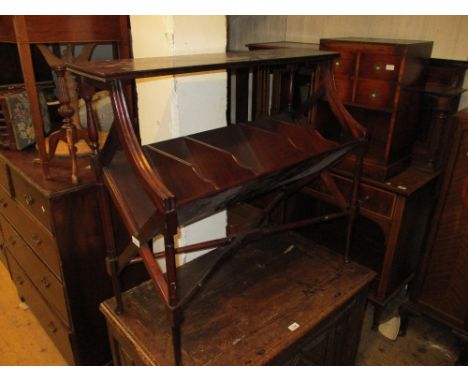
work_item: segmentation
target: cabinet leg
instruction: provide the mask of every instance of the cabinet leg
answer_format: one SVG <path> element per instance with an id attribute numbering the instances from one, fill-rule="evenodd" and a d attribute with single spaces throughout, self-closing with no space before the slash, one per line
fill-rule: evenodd
<path id="1" fill-rule="evenodd" d="M 460 366 L 467 366 L 468 364 L 468 336 L 465 334 L 461 333 L 457 331 L 453 332 L 457 339 L 459 344 L 460 350 L 460 352 L 456 362 L 455 361 L 455 365 Z"/>
<path id="2" fill-rule="evenodd" d="M 415 317 L 419 315 L 419 314 L 416 307 L 412 306 L 411 303 L 407 302 L 400 305 L 398 310 L 400 318 L 400 327 L 399 331 L 398 336 L 403 337 L 406 335 L 409 322 L 409 317 L 411 316 Z"/>
<path id="3" fill-rule="evenodd" d="M 374 309 L 372 325 L 371 329 L 374 331 L 376 331 L 377 330 L 381 320 L 383 312 L 384 312 L 384 307 L 375 303 L 374 304 Z"/>
<path id="4" fill-rule="evenodd" d="M 399 307 L 400 325 L 398 336 L 402 337 L 406 336 L 408 326 L 409 312 L 405 305 L 406 304 L 404 304 Z"/>

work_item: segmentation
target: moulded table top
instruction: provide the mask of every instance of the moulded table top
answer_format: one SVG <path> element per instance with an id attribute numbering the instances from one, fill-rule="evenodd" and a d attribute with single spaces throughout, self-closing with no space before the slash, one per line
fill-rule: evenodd
<path id="1" fill-rule="evenodd" d="M 336 41 L 348 42 L 353 43 L 353 42 L 374 44 L 395 45 L 406 45 L 421 44 L 432 43 L 432 41 L 422 40 L 397 39 L 374 38 L 355 37 L 335 37 L 331 38 L 323 38 L 319 41 L 323 42 Z"/>
<path id="2" fill-rule="evenodd" d="M 186 73 L 192 73 L 213 70 L 251 66 L 257 64 L 284 64 L 302 62 L 310 62 L 315 63 L 330 60 L 339 57 L 339 53 L 320 51 L 315 51 L 308 49 L 277 49 L 248 52 L 236 52 L 205 54 L 184 55 L 159 57 L 87 62 L 68 65 L 68 69 L 73 73 L 104 82 L 109 82 L 113 80 L 141 78 Z"/>

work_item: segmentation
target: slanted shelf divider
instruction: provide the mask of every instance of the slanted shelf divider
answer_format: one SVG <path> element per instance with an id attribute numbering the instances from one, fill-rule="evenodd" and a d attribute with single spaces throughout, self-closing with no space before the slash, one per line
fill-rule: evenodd
<path id="1" fill-rule="evenodd" d="M 193 164 L 177 157 L 167 152 L 160 150 L 153 145 L 143 146 L 144 151 L 154 170 L 168 188 L 181 203 L 189 202 L 191 200 L 216 191 L 218 187 L 210 180 L 204 177 Z M 184 141 L 182 137 L 178 143 Z"/>
<path id="2" fill-rule="evenodd" d="M 347 241 L 344 262 L 348 262 L 352 228 L 357 212 L 360 175 L 367 131 L 353 119 L 339 100 L 330 71 L 331 62 L 338 57 L 335 53 L 295 49 L 286 49 L 236 53 L 195 55 L 72 64 L 67 69 L 80 78 L 80 91 L 88 104 L 97 88 L 110 90 L 117 134 L 111 132 L 112 142 L 99 149 L 93 113 L 88 114 L 88 130 L 93 147 L 92 164 L 98 181 L 101 217 L 103 221 L 109 269 L 113 282 L 116 299 L 116 312 L 125 315 L 120 286 L 122 271 L 132 264 L 143 262 L 167 307 L 167 314 L 172 330 L 174 364 L 183 364 L 181 334 L 184 309 L 219 266 L 244 245 L 263 236 L 341 218 L 348 219 Z M 261 99 L 263 108 L 268 109 L 269 91 L 277 92 L 282 89 L 269 89 L 268 78 L 273 73 L 283 73 L 289 95 L 286 115 L 279 117 L 267 116 L 260 120 L 249 121 L 143 146 L 139 141 L 125 102 L 124 82 L 140 78 L 201 72 L 221 69 L 230 71 L 228 78 L 239 69 L 262 73 L 263 81 L 254 81 L 254 99 Z M 179 227 L 193 223 L 236 204 L 277 189 L 276 195 L 245 231 L 228 232 L 225 238 L 176 247 L 175 240 Z M 269 215 L 290 196 L 318 177 L 342 209 L 337 213 L 274 225 L 269 224 Z M 345 142 L 334 142 L 323 137 L 309 122 L 310 109 L 321 96 L 326 96 L 332 105 L 332 109 L 349 137 Z M 198 277 L 193 285 L 182 285 L 178 279 L 175 258 L 176 253 L 197 251 L 204 249 L 213 249 L 208 256 L 212 262 Z M 351 197 L 346 199 L 342 194 L 327 171 L 349 154 L 357 158 Z M 311 89 L 319 89 L 294 114 L 294 74 L 297 69 L 314 73 Z M 109 210 L 108 193 L 114 202 L 131 237 L 127 246 L 117 254 L 114 241 L 111 216 Z M 154 254 L 148 244 L 155 235 L 163 235 L 165 250 Z M 164 258 L 167 271 L 163 273 L 156 258 Z"/>

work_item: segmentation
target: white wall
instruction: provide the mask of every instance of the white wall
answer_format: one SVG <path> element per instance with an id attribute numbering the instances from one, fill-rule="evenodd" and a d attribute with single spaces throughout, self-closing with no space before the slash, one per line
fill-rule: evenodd
<path id="1" fill-rule="evenodd" d="M 142 143 L 146 144 L 179 136 L 219 127 L 226 125 L 227 79 L 225 70 L 192 75 L 182 75 L 145 79 L 137 82 L 138 110 Z M 197 53 L 208 53 L 225 52 L 227 41 L 226 17 L 222 16 L 130 16 L 134 57 L 151 57 Z M 178 245 L 184 245 L 225 236 L 226 213 L 223 212 L 181 230 L 178 240 Z M 190 260 L 204 252 L 178 256 L 178 265 Z M 162 243 L 159 239 L 155 245 L 157 249 L 161 248 Z"/>
<path id="2" fill-rule="evenodd" d="M 377 15 L 367 16 L 325 16 L 302 15 L 300 16 L 229 16 L 229 48 L 235 50 L 247 50 L 245 44 L 255 42 L 280 41 L 285 40 L 292 41 L 318 43 L 321 38 L 352 36 L 357 37 L 369 37 L 424 40 L 434 41 L 432 57 L 461 60 L 468 60 L 468 16 L 464 15 L 448 16 L 423 16 L 415 15 L 381 16 Z M 464 94 L 460 103 L 460 109 L 468 106 L 468 94 Z M 464 87 L 468 87 L 468 72 L 465 78 Z"/>

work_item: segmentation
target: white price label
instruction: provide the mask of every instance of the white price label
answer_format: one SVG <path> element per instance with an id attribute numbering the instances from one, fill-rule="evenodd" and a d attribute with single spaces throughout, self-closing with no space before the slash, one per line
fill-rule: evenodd
<path id="1" fill-rule="evenodd" d="M 132 236 L 132 240 L 133 244 L 139 248 L 140 248 L 140 242 L 136 237 Z"/>
<path id="2" fill-rule="evenodd" d="M 385 69 L 385 70 L 390 71 L 394 71 L 395 69 L 395 65 L 391 64 L 386 64 Z"/>
<path id="3" fill-rule="evenodd" d="M 301 326 L 296 322 L 293 323 L 288 326 L 288 328 L 290 331 L 294 331 L 298 329 Z"/>

